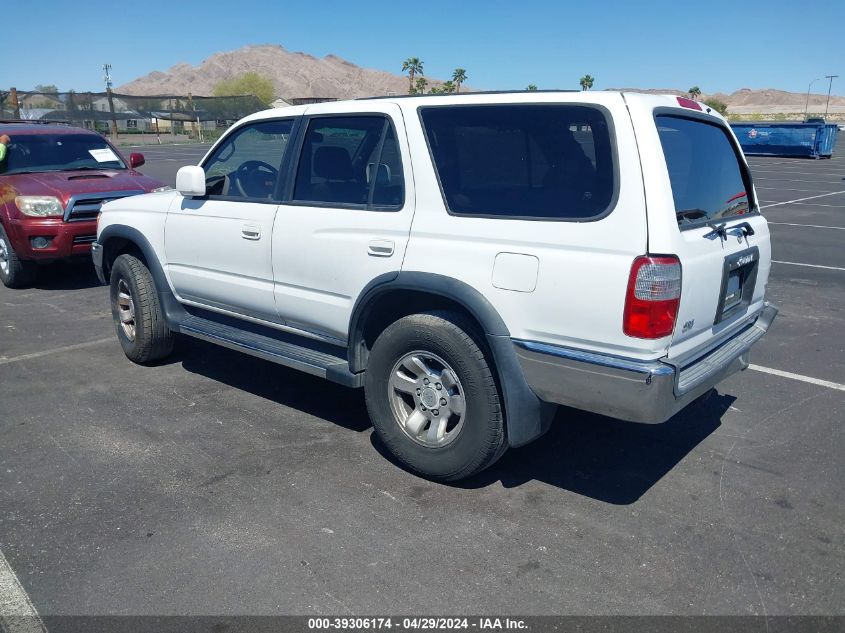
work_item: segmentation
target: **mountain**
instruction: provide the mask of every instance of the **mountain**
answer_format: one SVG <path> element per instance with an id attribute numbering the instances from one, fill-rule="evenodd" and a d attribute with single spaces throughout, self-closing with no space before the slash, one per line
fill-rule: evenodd
<path id="1" fill-rule="evenodd" d="M 763 89 L 753 90 L 746 87 L 729 94 L 722 93 L 702 94 L 698 99 L 703 100 L 711 97 L 726 103 L 731 114 L 753 114 L 802 113 L 804 110 L 807 97 L 806 93 L 795 93 L 772 89 Z M 814 113 L 823 113 L 828 95 L 812 93 L 809 99 L 809 112 Z M 653 94 L 672 94 L 680 96 L 686 96 L 688 92 L 675 89 L 652 89 L 622 88 L 623 91 Z M 829 113 L 845 114 L 845 97 L 832 95 L 830 98 Z"/>
<path id="2" fill-rule="evenodd" d="M 302 52 L 291 52 L 278 45 L 245 46 L 235 51 L 216 53 L 195 67 L 181 62 L 165 72 L 155 71 L 115 89 L 120 93 L 138 96 L 172 94 L 212 95 L 214 86 L 221 81 L 248 72 L 256 72 L 272 80 L 278 96 L 290 98 L 305 97 L 324 97 L 349 98 L 391 94 L 406 94 L 408 90 L 408 79 L 400 75 L 372 69 L 362 68 L 335 55 L 318 58 Z M 440 81 L 430 79 L 431 85 L 439 85 Z"/>
<path id="3" fill-rule="evenodd" d="M 279 45 L 252 45 L 233 51 L 216 53 L 196 66 L 181 62 L 164 72 L 155 71 L 117 88 L 117 92 L 132 95 L 185 95 L 189 92 L 197 96 L 212 95 L 214 86 L 221 81 L 249 71 L 254 71 L 272 80 L 278 96 L 285 98 L 310 97 L 352 98 L 356 97 L 408 93 L 408 78 L 402 75 L 360 67 L 335 55 L 318 58 L 302 52 L 292 52 Z M 700 98 L 714 97 L 726 103 L 732 114 L 767 114 L 803 112 L 806 94 L 770 89 L 755 90 L 744 88 L 729 94 L 703 94 Z M 809 111 L 815 113 L 823 112 L 827 94 L 811 94 Z M 684 95 L 686 91 L 675 89 L 651 89 L 623 88 L 622 91 Z M 845 97 L 830 96 L 830 113 L 845 114 Z M 440 85 L 442 81 L 428 78 L 432 86 Z"/>

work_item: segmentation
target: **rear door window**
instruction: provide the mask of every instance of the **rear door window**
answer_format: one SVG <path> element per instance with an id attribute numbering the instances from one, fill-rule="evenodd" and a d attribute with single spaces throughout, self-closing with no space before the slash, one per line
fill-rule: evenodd
<path id="1" fill-rule="evenodd" d="M 453 215 L 554 220 L 578 220 L 595 219 L 609 211 L 615 192 L 615 172 L 611 130 L 605 114 L 596 107 L 573 105 L 544 105 L 507 104 L 499 105 L 424 107 L 420 114 L 448 209 Z"/>
<path id="2" fill-rule="evenodd" d="M 379 115 L 350 115 L 337 117 L 318 117 L 309 121 L 298 163 L 293 200 L 300 203 L 322 206 L 384 210 L 396 210 L 402 206 L 404 199 L 404 177 L 396 135 L 389 119 Z"/>
<path id="3" fill-rule="evenodd" d="M 678 222 L 681 229 L 728 217 L 747 214 L 756 210 L 750 193 L 751 189 L 750 178 L 740 161 L 737 150 L 731 141 L 726 130 L 720 125 L 673 115 L 658 115 L 656 119 L 659 135 L 667 165 Z"/>

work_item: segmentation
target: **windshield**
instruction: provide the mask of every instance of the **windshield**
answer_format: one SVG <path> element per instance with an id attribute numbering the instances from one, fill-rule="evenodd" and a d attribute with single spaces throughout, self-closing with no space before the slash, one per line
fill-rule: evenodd
<path id="1" fill-rule="evenodd" d="M 669 174 L 678 223 L 682 228 L 698 225 L 729 216 L 743 215 L 756 210 L 750 197 L 750 180 L 742 168 L 736 151 L 725 130 L 721 126 L 678 116 L 660 115 L 656 117 L 659 135 Z"/>
<path id="2" fill-rule="evenodd" d="M 126 165 L 106 141 L 95 134 L 30 134 L 12 136 L 7 152 L 6 159 L 0 163 L 0 174 L 7 174 L 72 170 L 103 169 L 125 169 Z"/>

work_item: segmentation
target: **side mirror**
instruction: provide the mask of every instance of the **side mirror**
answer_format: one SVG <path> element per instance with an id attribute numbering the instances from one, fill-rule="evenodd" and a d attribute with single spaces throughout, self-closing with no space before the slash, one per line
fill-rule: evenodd
<path id="1" fill-rule="evenodd" d="M 186 197 L 203 197 L 206 193 L 206 188 L 205 173 L 202 167 L 196 166 L 184 166 L 177 171 L 176 180 L 176 188 L 179 193 Z"/>
<path id="2" fill-rule="evenodd" d="M 145 164 L 145 159 L 143 154 L 139 153 L 131 153 L 129 158 L 130 166 L 133 169 L 141 166 Z"/>

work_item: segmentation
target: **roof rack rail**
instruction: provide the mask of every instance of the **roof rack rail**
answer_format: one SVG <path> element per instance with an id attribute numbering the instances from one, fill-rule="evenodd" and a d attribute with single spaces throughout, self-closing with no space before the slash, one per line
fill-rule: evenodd
<path id="1" fill-rule="evenodd" d="M 477 91 L 461 93 L 431 94 L 413 94 L 393 95 L 391 96 L 385 95 L 365 97 L 359 97 L 353 100 L 367 100 L 390 99 L 409 98 L 430 97 L 453 96 L 457 94 L 461 96 L 486 95 L 516 94 L 521 93 L 528 93 L 532 94 L 539 93 L 559 93 L 563 92 L 567 93 L 576 92 L 580 92 L 579 90 L 569 89 L 556 89 L 524 90 L 503 90 Z"/>

